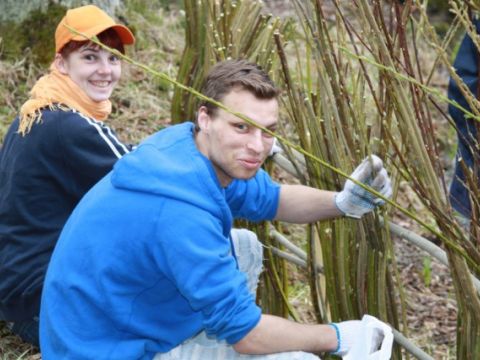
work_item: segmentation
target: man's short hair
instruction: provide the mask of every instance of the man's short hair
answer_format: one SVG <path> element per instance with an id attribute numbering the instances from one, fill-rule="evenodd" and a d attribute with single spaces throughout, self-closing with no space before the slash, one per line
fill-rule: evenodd
<path id="1" fill-rule="evenodd" d="M 220 62 L 212 67 L 205 79 L 201 91 L 202 94 L 219 102 L 233 89 L 237 88 L 244 89 L 250 92 L 260 99 L 269 99 L 276 98 L 279 92 L 274 83 L 265 71 L 257 64 L 241 59 L 235 60 L 228 60 Z M 213 103 L 203 100 L 199 103 L 199 107 L 204 106 L 207 108 L 208 114 L 213 115 L 217 108 Z"/>

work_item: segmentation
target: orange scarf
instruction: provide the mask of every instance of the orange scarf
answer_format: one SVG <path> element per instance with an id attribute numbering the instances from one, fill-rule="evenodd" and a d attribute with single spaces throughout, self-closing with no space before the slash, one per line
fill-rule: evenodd
<path id="1" fill-rule="evenodd" d="M 18 132 L 24 135 L 29 132 L 34 123 L 40 122 L 42 114 L 41 109 L 48 106 L 51 110 L 69 110 L 74 109 L 88 116 L 98 120 L 105 120 L 111 112 L 112 105 L 109 100 L 98 102 L 93 101 L 77 84 L 73 82 L 69 76 L 61 74 L 57 69 L 54 64 L 51 64 L 49 73 L 41 77 L 35 84 L 30 92 L 30 97 L 22 106 L 20 110 L 20 122 Z"/>

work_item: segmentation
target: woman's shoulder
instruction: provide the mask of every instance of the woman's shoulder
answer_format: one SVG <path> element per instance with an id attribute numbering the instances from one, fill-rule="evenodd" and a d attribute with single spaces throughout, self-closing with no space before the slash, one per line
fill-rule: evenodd
<path id="1" fill-rule="evenodd" d="M 78 118 L 83 118 L 82 114 L 72 109 L 59 107 L 53 106 L 55 107 L 46 107 L 41 110 L 41 119 L 47 122 L 58 121 L 56 122 L 63 121 L 67 121 L 71 119 Z"/>
<path id="2" fill-rule="evenodd" d="M 48 126 L 58 127 L 62 132 L 75 133 L 92 130 L 97 131 L 97 128 L 102 127 L 103 123 L 72 109 L 53 108 L 46 108 L 41 111 L 41 122 Z"/>

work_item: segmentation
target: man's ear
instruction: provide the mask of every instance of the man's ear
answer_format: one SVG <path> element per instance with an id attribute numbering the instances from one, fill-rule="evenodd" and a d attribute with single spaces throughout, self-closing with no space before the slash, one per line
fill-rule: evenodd
<path id="1" fill-rule="evenodd" d="M 206 106 L 202 106 L 198 109 L 197 116 L 197 123 L 201 131 L 205 133 L 208 133 L 208 131 L 211 119 L 209 113 L 208 115 L 208 110 Z"/>
<path id="2" fill-rule="evenodd" d="M 55 55 L 54 61 L 54 65 L 59 72 L 64 75 L 68 75 L 68 71 L 67 64 L 65 59 L 61 54 L 57 53 Z"/>

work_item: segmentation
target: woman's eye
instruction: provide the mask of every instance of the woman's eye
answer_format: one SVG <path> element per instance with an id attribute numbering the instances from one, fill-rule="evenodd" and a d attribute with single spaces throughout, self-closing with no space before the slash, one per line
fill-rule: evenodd
<path id="1" fill-rule="evenodd" d="M 115 55 L 111 55 L 109 58 L 109 61 L 112 63 L 116 63 L 120 61 L 120 58 L 119 57 Z"/>
<path id="2" fill-rule="evenodd" d="M 92 61 L 96 59 L 95 55 L 91 54 L 86 54 L 85 56 L 84 54 L 84 59 L 90 61 Z"/>

